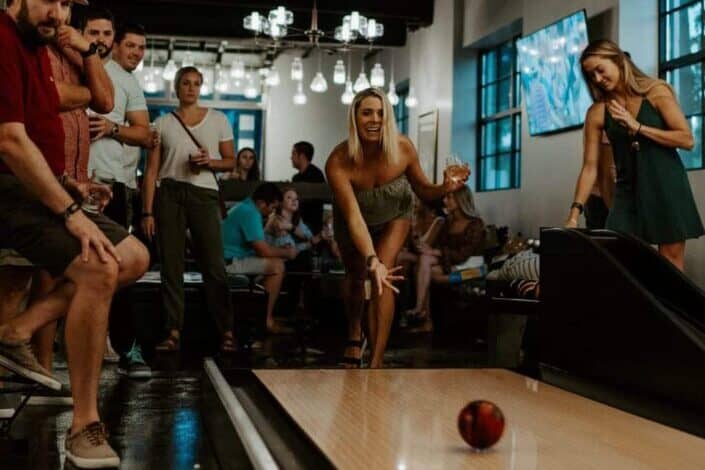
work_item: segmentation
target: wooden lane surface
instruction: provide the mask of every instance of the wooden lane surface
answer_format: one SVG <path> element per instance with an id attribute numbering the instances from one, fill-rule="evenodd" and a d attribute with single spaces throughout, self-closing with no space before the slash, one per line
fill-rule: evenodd
<path id="1" fill-rule="evenodd" d="M 496 369 L 435 370 L 259 370 L 254 372 L 298 424 L 339 469 L 347 469 L 490 469 L 694 469 L 705 469 L 705 440 L 633 415 L 508 371 Z M 457 432 L 457 415 L 461 408 L 472 399 L 485 399 L 495 402 L 504 412 L 507 423 L 503 437 L 492 449 L 481 453 L 471 451 Z"/>

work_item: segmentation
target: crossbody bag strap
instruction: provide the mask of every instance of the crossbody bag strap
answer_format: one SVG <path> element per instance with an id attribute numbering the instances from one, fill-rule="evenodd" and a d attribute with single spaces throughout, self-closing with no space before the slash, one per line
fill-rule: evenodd
<path id="1" fill-rule="evenodd" d="M 200 149 L 205 148 L 199 142 L 188 128 L 184 122 L 181 118 L 175 111 L 170 112 L 177 120 L 199 150 Z M 215 180 L 218 187 L 220 187 L 220 182 L 217 177 L 214 170 L 209 169 Z"/>

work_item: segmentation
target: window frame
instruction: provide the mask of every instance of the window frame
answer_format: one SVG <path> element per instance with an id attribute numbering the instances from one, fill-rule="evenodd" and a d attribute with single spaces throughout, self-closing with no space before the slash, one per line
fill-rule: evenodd
<path id="1" fill-rule="evenodd" d="M 521 187 L 521 162 L 522 152 L 521 137 L 522 131 L 521 90 L 520 73 L 517 67 L 517 53 L 516 42 L 521 35 L 513 35 L 510 39 L 486 48 L 480 49 L 478 57 L 477 132 L 476 182 L 476 192 L 488 192 L 518 189 Z M 488 188 L 487 177 L 484 173 L 484 162 L 489 159 L 495 159 L 494 167 L 497 171 L 499 158 L 506 155 L 510 156 L 510 174 L 508 186 Z M 498 92 L 500 82 L 509 79 L 509 108 L 491 115 L 483 116 L 485 105 L 485 90 L 495 86 L 495 110 L 499 108 L 500 97 Z M 499 151 L 499 123 L 505 118 L 510 118 L 511 126 L 511 142 L 508 152 Z M 485 57 L 493 52 L 496 54 L 495 61 L 498 76 L 484 84 L 483 62 Z M 499 76 L 501 56 L 500 52 L 508 44 L 512 45 L 513 57 L 509 75 Z M 493 138 L 495 145 L 495 152 L 486 155 L 483 140 L 485 128 L 489 126 L 495 122 L 495 134 Z"/>
<path id="2" fill-rule="evenodd" d="M 677 7 L 666 10 L 666 0 L 658 0 L 658 33 L 659 37 L 658 66 L 658 73 L 660 78 L 667 81 L 668 74 L 692 65 L 700 64 L 701 68 L 700 80 L 701 104 L 700 112 L 696 113 L 685 114 L 686 120 L 690 121 L 692 117 L 700 117 L 701 123 L 699 135 L 701 148 L 700 161 L 699 166 L 687 166 L 683 160 L 686 171 L 705 170 L 705 160 L 703 148 L 705 141 L 705 99 L 705 11 L 705 0 L 694 0 L 686 1 Z M 697 4 L 701 4 L 701 19 L 700 50 L 670 60 L 666 59 L 667 45 L 667 21 L 672 15 L 690 8 Z"/>

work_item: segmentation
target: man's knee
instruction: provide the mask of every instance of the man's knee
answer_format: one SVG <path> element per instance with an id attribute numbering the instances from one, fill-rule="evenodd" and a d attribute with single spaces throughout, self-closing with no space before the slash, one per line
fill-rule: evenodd
<path id="1" fill-rule="evenodd" d="M 280 258 L 267 258 L 267 274 L 274 275 L 282 275 L 285 271 L 285 265 L 284 261 Z"/>
<path id="2" fill-rule="evenodd" d="M 121 259 L 120 269 L 121 273 L 120 277 L 123 282 L 131 282 L 140 278 L 148 270 L 150 263 L 150 255 L 145 245 L 133 237 L 129 237 L 118 245 L 117 249 Z"/>
<path id="3" fill-rule="evenodd" d="M 76 258 L 66 271 L 65 273 L 68 278 L 75 283 L 77 287 L 87 287 L 93 289 L 98 293 L 104 293 L 110 296 L 116 291 L 119 269 L 118 263 L 113 258 L 109 257 L 107 262 L 103 262 L 98 258 L 97 253 L 91 253 L 87 262 L 83 261 L 80 256 Z"/>

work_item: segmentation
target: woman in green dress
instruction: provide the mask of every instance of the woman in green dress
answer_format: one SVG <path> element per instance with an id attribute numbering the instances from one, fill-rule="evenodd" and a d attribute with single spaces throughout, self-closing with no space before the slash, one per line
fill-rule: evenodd
<path id="1" fill-rule="evenodd" d="M 574 228 L 596 178 L 599 143 L 602 132 L 606 133 L 612 146 L 617 173 L 617 180 L 613 205 L 606 223 L 607 228 L 632 234 L 649 243 L 657 245 L 660 253 L 680 270 L 684 268 L 685 241 L 705 234 L 684 167 L 676 149 L 693 149 L 694 138 L 670 85 L 663 80 L 651 78 L 644 74 L 616 44 L 608 40 L 599 40 L 591 43 L 581 54 L 582 71 L 594 101 L 587 113 L 584 129 L 584 155 L 583 166 L 576 186 L 575 195 L 566 226 Z"/>

